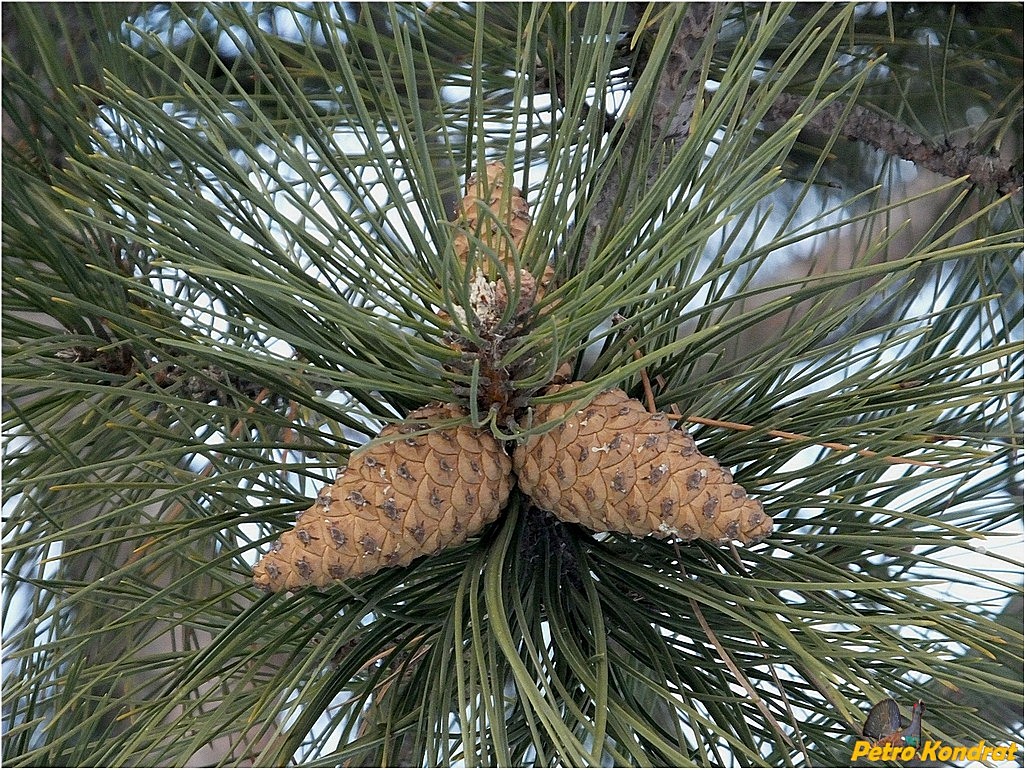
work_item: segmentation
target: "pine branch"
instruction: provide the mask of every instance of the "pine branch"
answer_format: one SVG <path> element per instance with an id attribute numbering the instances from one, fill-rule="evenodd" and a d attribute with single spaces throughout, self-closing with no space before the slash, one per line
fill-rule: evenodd
<path id="1" fill-rule="evenodd" d="M 57 351 L 54 355 L 58 360 L 73 364 L 90 364 L 97 372 L 122 377 L 130 376 L 145 367 L 153 372 L 153 384 L 162 389 L 180 386 L 180 396 L 202 403 L 214 401 L 223 404 L 229 400 L 227 388 L 242 394 L 251 399 L 258 400 L 258 394 L 267 391 L 266 387 L 256 382 L 230 374 L 220 367 L 212 364 L 200 366 L 199 373 L 190 371 L 178 364 L 162 362 L 158 353 L 146 350 L 140 357 L 129 343 L 121 343 L 114 346 L 107 345 L 102 348 L 84 345 L 77 345 Z M 273 401 L 281 401 L 281 396 L 274 396 Z"/>
<path id="2" fill-rule="evenodd" d="M 669 143 L 672 155 L 678 151 L 689 134 L 691 120 L 697 100 L 701 97 L 704 78 L 696 65 L 698 55 L 713 26 L 715 5 L 706 3 L 690 4 L 679 23 L 665 61 L 649 62 L 662 68 L 654 86 L 653 107 L 649 127 L 638 120 L 625 132 L 619 152 L 620 160 L 608 178 L 596 204 L 587 220 L 581 250 L 582 258 L 587 259 L 600 232 L 606 231 L 612 213 L 625 198 L 628 204 L 623 213 L 625 217 L 630 215 L 633 192 L 639 189 L 649 189 L 662 168 L 661 158 L 667 157 L 660 153 L 654 155 L 643 176 L 635 171 L 635 158 L 648 138 Z"/>
<path id="3" fill-rule="evenodd" d="M 119 4 L 49 4 L 32 10 L 31 15 L 15 4 L 4 6 L 1 25 L 4 53 L 11 66 L 20 68 L 31 75 L 39 94 L 53 101 L 57 92 L 72 94 L 72 86 L 85 85 L 98 92 L 102 90 L 104 69 L 110 66 L 110 60 L 97 56 L 97 49 L 108 49 L 116 44 L 116 38 L 109 33 L 121 20 L 135 15 L 143 4 L 132 2 Z M 67 150 L 62 137 L 55 134 L 51 123 L 34 113 L 30 106 L 20 99 L 5 100 L 4 107 L 0 114 L 0 128 L 4 141 L 25 146 L 35 146 L 37 153 L 53 166 L 61 167 Z M 43 30 L 47 36 L 45 46 L 35 45 L 36 37 Z M 60 66 L 48 66 L 48 56 L 59 56 Z"/>
<path id="4" fill-rule="evenodd" d="M 850 109 L 843 103 L 834 103 L 826 106 L 808 120 L 806 128 L 827 135 L 839 130 L 840 134 L 851 140 L 862 142 L 896 157 L 912 161 L 919 167 L 953 178 L 968 176 L 972 184 L 995 188 L 1002 194 L 1015 193 L 1023 188 L 1023 172 L 1006 163 L 994 152 L 982 152 L 971 144 L 953 145 L 946 141 L 940 144 L 889 118 L 860 105 L 855 105 Z M 775 101 L 764 121 L 770 132 L 781 126 L 799 110 L 803 101 L 801 96 L 783 92 Z"/>
<path id="5" fill-rule="evenodd" d="M 930 738 L 972 734 L 992 741 L 1013 733 L 1021 596 L 1015 559 L 972 550 L 1020 519 L 1013 448 L 1021 446 L 1021 348 L 1018 344 L 1021 235 L 1010 201 L 952 203 L 902 244 L 875 225 L 906 220 L 899 190 L 885 184 L 818 202 L 815 182 L 778 173 L 809 113 L 761 137 L 778 89 L 814 82 L 838 96 L 862 81 L 833 81 L 837 50 L 876 39 L 850 7 L 805 13 L 806 6 L 703 6 L 527 5 L 384 6 L 358 24 L 330 5 L 272 7 L 306 37 L 276 38 L 251 8 L 213 4 L 174 11 L 158 30 L 140 19 L 141 48 L 111 46 L 101 122 L 82 115 L 74 91 L 44 99 L 26 68 L 4 70 L 35 116 L 60 118 L 69 164 L 38 183 L 26 169 L 4 178 L 6 424 L 16 436 L 5 459 L 5 569 L 14 599 L 4 750 L 21 765 L 367 764 L 790 765 L 846 762 L 867 702 L 931 699 Z M 662 374 L 661 404 L 711 427 L 699 436 L 779 516 L 768 546 L 741 550 L 593 533 L 533 507 L 518 492 L 495 525 L 462 546 L 327 589 L 257 598 L 250 580 L 255 555 L 318 488 L 329 460 L 367 431 L 364 415 L 391 416 L 466 385 L 468 399 L 503 378 L 534 407 L 533 387 L 569 358 L 594 390 Z M 551 255 L 566 281 L 507 339 L 458 361 L 433 310 L 473 309 L 470 287 L 451 267 L 452 207 L 440 203 L 481 154 L 523 174 L 534 223 L 523 250 L 536 267 Z M 839 232 L 853 233 L 853 259 L 805 276 L 773 275 L 780 256 L 836 247 Z M 746 349 L 738 335 L 786 315 L 786 335 Z M 912 453 L 940 437 L 932 464 L 898 469 L 884 452 Z M 26 26 L 26 41 L 60 71 L 47 24 Z M 531 89 L 524 72 L 541 59 L 559 110 Z M 222 32 L 241 43 L 231 68 L 215 70 Z M 155 265 L 117 260 L 124 243 L 142 243 Z M 880 307 L 896 319 L 870 329 L 855 321 Z M 93 256 L 79 230 L 116 236 Z M 849 450 L 843 458 L 817 450 L 821 437 Z M 720 78 L 712 99 L 698 105 L 706 77 Z M 961 184 L 947 180 L 921 197 L 941 198 Z M 774 70 L 753 89 L 751 75 L 767 61 Z M 629 86 L 626 109 L 602 113 Z M 724 357 L 726 348 L 744 350 L 743 367 Z M 835 163 L 827 142 L 815 167 Z M 944 694 L 957 680 L 965 702 Z"/>

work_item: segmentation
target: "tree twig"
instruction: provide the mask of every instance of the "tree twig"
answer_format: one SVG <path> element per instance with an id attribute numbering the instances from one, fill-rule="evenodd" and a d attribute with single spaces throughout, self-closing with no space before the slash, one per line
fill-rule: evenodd
<path id="1" fill-rule="evenodd" d="M 768 430 L 765 435 L 782 438 L 792 441 L 811 441 L 816 445 L 839 451 L 850 451 L 854 450 L 856 454 L 866 457 L 879 457 L 888 463 L 920 466 L 924 467 L 939 468 L 944 467 L 937 464 L 905 457 L 883 456 L 876 452 L 866 449 L 857 449 L 851 445 L 838 442 L 818 441 L 807 435 L 777 430 Z M 753 430 L 755 426 L 734 422 L 719 420 L 693 415 L 684 415 L 674 412 L 670 412 L 666 415 L 672 419 L 682 419 L 688 422 L 710 426 L 742 431 Z"/>
<path id="2" fill-rule="evenodd" d="M 983 152 L 971 145 L 953 145 L 947 142 L 940 144 L 919 134 L 910 128 L 861 105 L 854 105 L 849 109 L 844 103 L 834 103 L 823 107 L 810 117 L 804 128 L 823 134 L 830 134 L 837 130 L 848 139 L 862 142 L 897 157 L 914 162 L 917 166 L 952 178 L 967 176 L 973 184 L 995 188 L 1003 195 L 1021 190 L 1023 186 L 1023 172 L 1014 169 L 993 152 Z M 803 99 L 799 95 L 781 93 L 767 113 L 764 122 L 770 130 L 780 126 L 800 109 Z"/>
<path id="3" fill-rule="evenodd" d="M 840 451 L 854 451 L 861 456 L 870 457 L 880 457 L 879 453 L 866 449 L 858 449 L 845 443 L 817 441 L 808 435 L 776 430 L 768 430 L 765 435 L 793 441 L 811 441 L 817 445 Z M 677 405 L 673 403 L 674 411 L 666 413 L 669 418 L 710 426 L 742 431 L 753 430 L 756 426 L 692 415 L 685 416 L 678 411 Z M 654 394 L 646 369 L 642 368 L 640 373 L 649 411 L 654 413 L 656 410 Z M 902 464 L 936 468 L 944 467 L 937 464 L 903 457 L 881 456 L 884 461 L 894 464 Z M 642 352 L 635 347 L 635 342 L 633 338 L 628 341 L 632 347 L 632 354 L 636 360 L 642 358 Z M 666 384 L 661 375 L 657 375 L 656 380 L 659 386 L 662 387 Z"/>
<path id="4" fill-rule="evenodd" d="M 794 748 L 794 743 L 781 729 L 758 692 L 737 665 L 729 653 L 720 642 L 705 618 L 696 600 L 692 596 L 689 600 L 696 617 L 709 641 L 717 651 L 722 661 L 737 681 L 745 690 L 756 707 L 781 739 L 790 748 Z"/>

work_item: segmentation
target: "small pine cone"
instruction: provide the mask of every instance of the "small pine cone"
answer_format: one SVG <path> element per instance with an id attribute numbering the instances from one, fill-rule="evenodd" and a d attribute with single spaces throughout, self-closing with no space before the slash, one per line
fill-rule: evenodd
<path id="1" fill-rule="evenodd" d="M 526 201 L 521 190 L 515 186 L 507 190 L 504 164 L 496 161 L 486 165 L 484 181 L 475 174 L 469 178 L 466 185 L 466 195 L 457 207 L 456 223 L 465 231 L 474 235 L 497 254 L 499 259 L 509 267 L 514 265 L 515 259 L 510 247 L 510 239 L 518 253 L 521 249 L 531 225 L 531 219 Z M 470 251 L 470 243 L 466 234 L 458 233 L 454 240 L 454 250 L 461 263 L 467 263 Z M 486 202 L 493 215 L 481 223 L 480 201 Z M 507 232 L 503 232 L 496 224 L 502 224 Z"/>
<path id="2" fill-rule="evenodd" d="M 618 531 L 636 536 L 677 537 L 683 540 L 699 539 L 720 543 L 736 540 L 747 545 L 765 538 L 772 530 L 772 519 L 766 515 L 760 502 L 750 497 L 715 460 L 701 454 L 688 432 L 671 428 L 665 413 L 648 413 L 639 401 L 629 398 L 623 390 L 614 389 L 602 392 L 588 406 L 575 412 L 560 425 L 517 446 L 512 460 L 519 486 L 540 507 L 550 511 L 564 521 L 581 524 L 595 531 Z M 542 406 L 535 413 L 535 422 L 545 422 L 563 417 L 573 405 L 571 401 Z M 581 383 L 548 388 L 549 395 Z"/>
<path id="3" fill-rule="evenodd" d="M 322 488 L 313 506 L 299 516 L 294 530 L 283 533 L 270 552 L 254 567 L 254 584 L 269 591 L 292 590 L 308 585 L 323 586 L 333 581 L 368 575 L 386 566 L 405 566 L 416 558 L 461 543 L 499 516 L 512 488 L 511 460 L 491 433 L 464 424 L 445 428 L 439 427 L 417 436 L 407 435 L 428 428 L 431 421 L 447 420 L 464 415 L 455 405 L 433 405 L 414 411 L 409 419 L 419 421 L 386 426 L 378 437 L 395 439 L 354 450 L 346 467 L 340 470 L 333 485 Z"/>

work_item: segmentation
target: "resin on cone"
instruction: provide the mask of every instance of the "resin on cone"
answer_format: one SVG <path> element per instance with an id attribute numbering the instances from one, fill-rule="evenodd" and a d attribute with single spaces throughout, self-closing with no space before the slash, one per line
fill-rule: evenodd
<path id="1" fill-rule="evenodd" d="M 334 484 L 323 488 L 313 506 L 299 516 L 294 530 L 285 532 L 254 569 L 254 584 L 269 591 L 292 590 L 310 585 L 323 586 L 335 581 L 367 575 L 384 567 L 407 565 L 416 558 L 462 543 L 500 515 L 513 485 L 510 459 L 491 433 L 466 425 L 430 428 L 430 424 L 462 417 L 464 413 L 454 405 L 435 406 L 415 410 L 405 424 L 386 426 L 378 437 L 394 440 L 371 444 L 353 452 L 346 467 L 340 470 Z"/>
<path id="2" fill-rule="evenodd" d="M 470 297 L 470 311 L 477 320 L 481 331 L 489 333 L 494 331 L 510 303 L 509 290 L 518 291 L 519 295 L 513 311 L 514 319 L 521 318 L 544 297 L 546 289 L 554 274 L 552 266 L 546 266 L 541 283 L 529 271 L 523 268 L 518 271 L 508 270 L 507 281 L 500 279 L 490 282 L 480 270 L 471 286 Z"/>
<path id="3" fill-rule="evenodd" d="M 683 540 L 699 539 L 719 543 L 735 540 L 747 545 L 765 538 L 772 530 L 772 521 L 758 501 L 750 497 L 716 461 L 700 453 L 689 433 L 671 426 L 665 413 L 649 413 L 639 401 L 629 398 L 623 390 L 602 391 L 590 404 L 573 412 L 564 422 L 544 434 L 532 436 L 515 448 L 513 463 L 520 487 L 541 508 L 548 510 L 564 521 L 581 524 L 595 531 L 615 531 L 638 536 L 677 537 Z M 539 407 L 533 416 L 536 424 L 564 417 L 575 405 L 569 401 Z M 550 387 L 545 393 L 553 394 L 581 383 Z"/>

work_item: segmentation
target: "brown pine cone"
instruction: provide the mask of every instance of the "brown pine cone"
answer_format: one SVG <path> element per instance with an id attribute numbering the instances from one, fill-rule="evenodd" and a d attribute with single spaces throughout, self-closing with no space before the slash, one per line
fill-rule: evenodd
<path id="1" fill-rule="evenodd" d="M 524 244 L 532 222 L 527 202 L 519 188 L 508 185 L 503 162 L 492 162 L 486 166 L 483 178 L 473 174 L 467 181 L 465 196 L 457 207 L 454 222 L 456 229 L 453 246 L 457 259 L 465 266 L 471 254 L 471 235 L 498 258 L 499 266 L 485 250 L 478 253 L 475 268 L 470 277 L 470 311 L 485 334 L 493 331 L 509 305 L 514 303 L 514 317 L 522 317 L 543 297 L 550 286 L 555 272 L 551 265 L 546 265 L 540 278 L 518 266 L 518 256 Z M 509 297 L 509 288 L 520 292 L 515 300 Z M 491 215 L 482 213 L 482 203 L 489 209 Z M 447 314 L 443 311 L 438 314 L 447 319 Z"/>
<path id="2" fill-rule="evenodd" d="M 678 537 L 684 540 L 700 539 L 720 543 L 736 540 L 747 545 L 765 538 L 772 530 L 772 519 L 766 515 L 760 502 L 751 498 L 714 459 L 701 455 L 688 432 L 671 428 L 665 413 L 648 413 L 639 401 L 629 398 L 623 390 L 604 391 L 560 425 L 517 446 L 512 460 L 519 486 L 539 506 L 567 522 L 579 523 L 595 531 L 617 531 L 637 536 Z M 540 407 L 534 415 L 536 424 L 563 417 L 574 403 L 570 401 Z M 553 394 L 581 383 L 550 387 L 545 393 Z"/>
<path id="3" fill-rule="evenodd" d="M 458 205 L 456 223 L 465 232 L 475 234 L 482 244 L 487 245 L 509 269 L 514 267 L 515 259 L 510 246 L 511 240 L 516 251 L 521 250 L 531 224 L 527 203 L 520 189 L 513 186 L 507 190 L 505 168 L 501 162 L 491 162 L 486 167 L 484 180 L 473 174 L 467 181 L 465 198 Z M 465 264 L 469 256 L 470 244 L 467 235 L 458 232 L 454 240 L 454 250 L 459 261 Z M 480 202 L 484 202 L 492 213 L 492 217 L 482 216 L 479 210 Z M 477 260 L 483 265 L 488 264 L 483 255 Z"/>
<path id="4" fill-rule="evenodd" d="M 512 488 L 511 461 L 499 442 L 489 432 L 464 424 L 445 428 L 437 427 L 417 436 L 408 435 L 430 427 L 430 422 L 462 417 L 464 413 L 455 405 L 432 405 L 412 412 L 409 420 L 420 421 L 386 426 L 378 436 L 395 440 L 365 446 L 353 452 L 346 467 L 340 470 L 333 485 L 322 488 L 314 505 L 299 516 L 294 530 L 283 533 L 270 552 L 254 567 L 254 584 L 267 590 L 293 590 L 307 585 L 324 586 L 334 581 L 371 574 L 382 567 L 407 565 L 416 558 L 461 543 L 499 516 Z"/>

